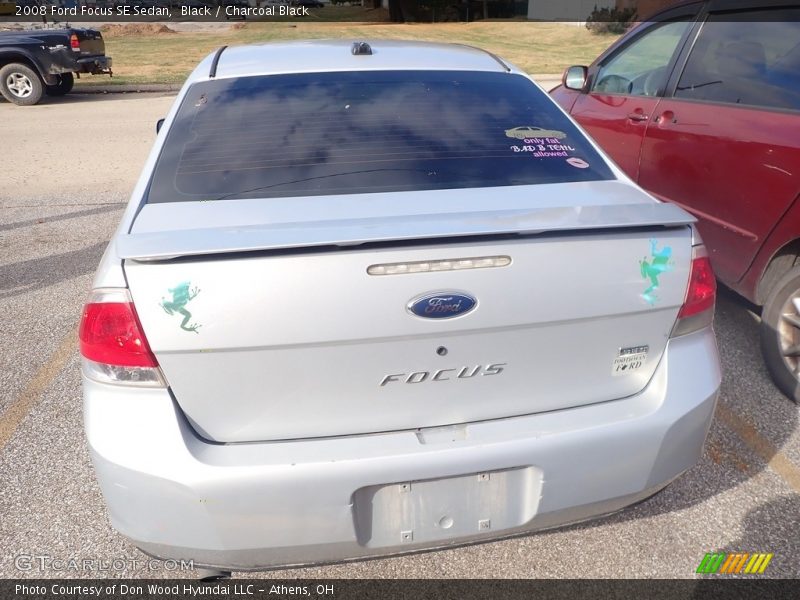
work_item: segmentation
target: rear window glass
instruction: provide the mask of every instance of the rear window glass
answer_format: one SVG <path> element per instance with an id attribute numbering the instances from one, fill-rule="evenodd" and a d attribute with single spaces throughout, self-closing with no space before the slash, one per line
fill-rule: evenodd
<path id="1" fill-rule="evenodd" d="M 192 85 L 182 104 L 158 160 L 147 199 L 151 203 L 197 200 L 211 200 L 484 187 L 613 179 L 610 169 L 566 116 L 561 113 L 543 92 L 521 75 L 503 73 L 391 71 L 277 75 L 215 80 Z"/>

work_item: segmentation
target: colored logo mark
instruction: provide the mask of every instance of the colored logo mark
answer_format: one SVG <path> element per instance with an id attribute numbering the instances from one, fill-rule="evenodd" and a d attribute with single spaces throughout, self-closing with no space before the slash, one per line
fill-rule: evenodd
<path id="1" fill-rule="evenodd" d="M 172 297 L 171 301 L 162 296 L 160 305 L 165 312 L 170 315 L 177 313 L 183 317 L 180 327 L 184 330 L 197 333 L 201 325 L 194 323 L 189 323 L 192 318 L 191 314 L 185 307 L 191 300 L 195 298 L 200 291 L 197 287 L 192 288 L 190 282 L 186 281 L 168 290 Z"/>
<path id="2" fill-rule="evenodd" d="M 650 260 L 643 258 L 640 262 L 640 270 L 642 278 L 649 280 L 650 284 L 643 292 L 641 296 L 646 302 L 652 306 L 657 302 L 658 298 L 655 292 L 660 286 L 659 278 L 662 274 L 671 270 L 675 262 L 671 260 L 672 254 L 672 249 L 668 245 L 659 250 L 657 249 L 658 243 L 656 239 L 650 239 L 651 255 Z"/>
<path id="3" fill-rule="evenodd" d="M 727 554 L 723 552 L 718 552 L 714 553 L 707 553 L 696 570 L 696 573 L 708 574 L 712 574 L 716 573 L 721 574 L 763 574 L 774 555 L 773 553 L 735 553 Z"/>

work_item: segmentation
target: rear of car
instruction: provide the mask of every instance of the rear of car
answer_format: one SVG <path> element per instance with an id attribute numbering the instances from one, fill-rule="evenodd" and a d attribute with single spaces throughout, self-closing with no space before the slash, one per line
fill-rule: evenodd
<path id="1" fill-rule="evenodd" d="M 711 323 L 716 289 L 707 257 L 685 211 L 650 198 L 626 179 L 530 79 L 490 54 L 468 48 L 383 42 L 351 48 L 346 42 L 315 42 L 228 49 L 200 63 L 168 115 L 121 224 L 101 264 L 81 323 L 86 433 L 114 527 L 147 552 L 216 567 L 244 569 L 384 555 L 531 531 L 607 513 L 655 493 L 698 460 L 713 411 L 720 375 Z"/>
<path id="2" fill-rule="evenodd" d="M 76 66 L 70 66 L 70 70 L 80 73 L 101 74 L 111 74 L 112 60 L 105 55 L 105 43 L 99 30 L 80 28 L 82 29 L 72 29 L 70 33 L 70 50 Z"/>

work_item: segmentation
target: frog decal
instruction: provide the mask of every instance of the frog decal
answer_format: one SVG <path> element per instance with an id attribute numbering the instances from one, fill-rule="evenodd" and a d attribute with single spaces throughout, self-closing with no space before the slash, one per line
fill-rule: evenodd
<path id="1" fill-rule="evenodd" d="M 185 307 L 200 291 L 196 286 L 191 289 L 191 282 L 185 281 L 168 290 L 173 299 L 169 301 L 162 297 L 160 305 L 168 315 L 172 315 L 177 312 L 184 317 L 180 325 L 183 330 L 197 333 L 201 325 L 194 323 L 189 325 L 192 315 Z"/>
<path id="2" fill-rule="evenodd" d="M 640 296 L 651 306 L 655 304 L 658 298 L 655 292 L 659 287 L 659 276 L 666 272 L 670 271 L 674 266 L 671 247 L 666 246 L 659 250 L 657 249 L 658 243 L 655 239 L 650 239 L 651 251 L 651 256 L 649 261 L 647 257 L 640 260 L 640 270 L 642 278 L 649 279 L 650 284 Z"/>

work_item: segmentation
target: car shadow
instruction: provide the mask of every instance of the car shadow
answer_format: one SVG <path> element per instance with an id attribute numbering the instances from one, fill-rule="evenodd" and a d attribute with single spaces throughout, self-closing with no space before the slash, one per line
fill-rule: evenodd
<path id="1" fill-rule="evenodd" d="M 0 265 L 0 299 L 17 296 L 54 285 L 92 272 L 96 269 L 102 255 L 109 242 L 104 241 L 99 243 L 73 251 L 8 264 Z"/>
<path id="2" fill-rule="evenodd" d="M 42 104 L 84 103 L 105 100 L 119 101 L 145 97 L 151 98 L 160 97 L 175 96 L 177 91 L 172 92 L 154 91 L 118 91 L 109 86 L 110 91 L 107 92 L 85 91 L 76 90 L 65 96 L 59 97 L 48 97 L 39 103 Z"/>
<path id="3" fill-rule="evenodd" d="M 739 538 L 721 549 L 709 549 L 709 551 L 721 551 L 727 554 L 736 553 L 770 553 L 774 554 L 761 576 L 776 578 L 797 578 L 800 573 L 800 520 L 785 518 L 800 515 L 800 495 L 783 496 L 769 501 L 748 512 L 742 523 L 743 533 Z"/>
<path id="4" fill-rule="evenodd" d="M 16 107 L 0 95 L 0 106 L 5 106 L 23 109 L 31 109 L 36 107 L 66 104 L 75 104 L 88 103 L 100 101 L 117 101 L 128 100 L 145 96 L 150 97 L 176 96 L 177 92 L 163 92 L 137 91 L 125 92 L 121 91 L 99 92 L 90 92 L 74 91 L 65 96 L 55 97 L 44 95 L 38 104 L 31 107 Z"/>
<path id="5" fill-rule="evenodd" d="M 47 217 L 43 217 L 8 223 L 4 224 L 0 224 L 0 232 L 4 231 L 8 231 L 29 226 L 48 223 L 75 218 L 90 216 L 123 209 L 127 203 L 123 202 L 106 204 L 81 210 L 64 213 Z"/>

